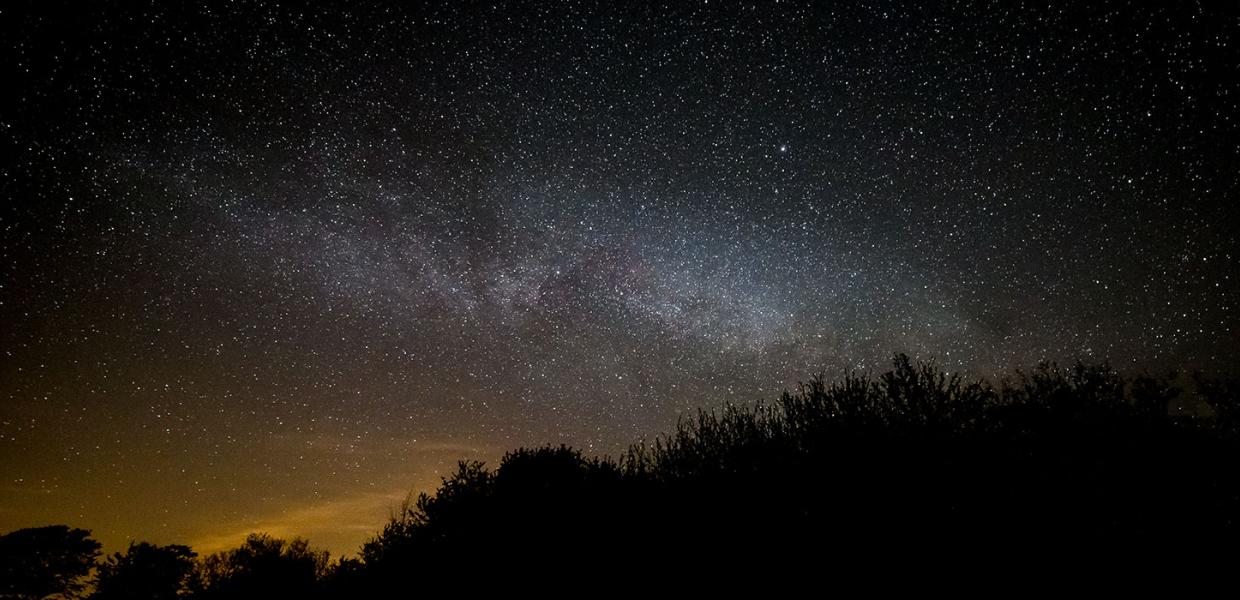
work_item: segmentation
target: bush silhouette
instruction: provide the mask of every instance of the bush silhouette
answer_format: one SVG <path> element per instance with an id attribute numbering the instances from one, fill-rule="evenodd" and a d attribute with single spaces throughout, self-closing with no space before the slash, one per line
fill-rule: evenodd
<path id="1" fill-rule="evenodd" d="M 185 594 L 188 590 L 187 585 L 195 566 L 194 559 L 196 555 L 189 547 L 181 545 L 160 546 L 143 542 L 131 543 L 126 553 L 115 553 L 98 567 L 95 592 L 89 597 L 93 600 L 172 600 Z"/>
<path id="2" fill-rule="evenodd" d="M 0 537 L 0 598 L 25 599 L 39 599 L 54 595 L 65 597 L 77 597 L 85 587 L 84 579 L 89 573 L 100 550 L 100 544 L 89 537 L 90 531 L 59 525 L 17 530 Z"/>
<path id="3" fill-rule="evenodd" d="M 1168 408 L 1181 392 L 1167 380 L 1150 377 L 1124 378 L 1107 366 L 1043 364 L 995 387 L 897 355 L 891 370 L 876 377 L 850 375 L 830 384 L 821 374 L 770 404 L 728 407 L 682 419 L 672 433 L 632 447 L 618 459 L 588 459 L 569 447 L 522 449 L 507 454 L 493 473 L 478 463 L 462 463 L 457 473 L 445 479 L 438 493 L 406 506 L 364 550 L 359 572 L 398 573 L 401 567 L 496 556 L 516 565 L 528 557 L 557 556 L 556 565 L 580 567 L 572 558 L 621 559 L 626 556 L 709 558 L 773 548 L 831 556 L 902 549 L 971 548 L 978 553 L 1070 551 L 1075 547 L 1129 549 L 1221 541 L 1235 535 L 1240 498 L 1234 473 L 1240 456 L 1227 412 L 1232 395 L 1225 386 L 1203 387 L 1218 416 L 1214 421 L 1170 416 Z"/>
<path id="4" fill-rule="evenodd" d="M 1240 533 L 1240 438 L 1236 382 L 1197 378 L 1194 390 L 1181 390 L 1167 377 L 1123 377 L 1108 366 L 1042 364 L 996 384 L 972 381 L 898 354 L 890 370 L 875 377 L 848 373 L 834 382 L 820 374 L 769 403 L 732 405 L 682 418 L 672 432 L 631 446 L 618 457 L 588 457 L 569 446 L 522 448 L 507 453 L 493 470 L 480 462 L 462 461 L 434 493 L 407 499 L 355 558 L 332 562 L 301 539 L 288 542 L 256 533 L 237 549 L 199 559 L 180 598 L 339 598 L 406 597 L 432 588 L 462 593 L 499 585 L 534 585 L 589 576 L 597 581 L 622 581 L 631 574 L 794 580 L 829 572 L 839 576 L 858 564 L 888 570 L 913 565 L 946 565 L 951 573 L 1001 561 L 1020 569 L 1048 558 L 1163 557 L 1170 549 L 1223 547 Z M 143 597 L 164 597 L 178 587 L 189 549 L 139 544 L 100 566 L 98 597 L 110 597 L 123 581 L 148 578 Z M 41 537 L 19 531 L 0 539 L 5 556 L 16 557 L 13 548 L 74 547 L 67 567 L 24 559 L 4 562 L 5 591 L 37 579 L 38 564 L 62 574 L 45 591 L 83 574 L 97 548 L 80 530 L 61 528 Z M 1171 410 L 1184 397 L 1211 407 L 1212 414 L 1200 417 Z M 40 597 L 27 586 L 5 597 Z"/>
<path id="5" fill-rule="evenodd" d="M 263 534 L 251 534 L 239 548 L 209 556 L 200 561 L 190 586 L 195 598 L 246 599 L 304 597 L 313 594 L 318 583 L 325 577 L 330 558 L 326 552 L 311 550 L 307 541 L 302 539 L 288 541 Z"/>

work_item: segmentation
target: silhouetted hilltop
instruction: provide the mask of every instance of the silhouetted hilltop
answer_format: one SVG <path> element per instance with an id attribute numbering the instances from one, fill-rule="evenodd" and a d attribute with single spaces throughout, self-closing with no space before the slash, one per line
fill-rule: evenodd
<path id="1" fill-rule="evenodd" d="M 1158 556 L 1173 549 L 1223 547 L 1237 539 L 1240 504 L 1240 384 L 1196 379 L 1193 389 L 1213 415 L 1172 414 L 1169 408 L 1184 391 L 1162 378 L 1124 378 L 1108 367 L 1043 365 L 996 385 L 968 380 L 899 355 L 891 370 L 876 377 L 849 375 L 831 383 L 819 375 L 773 402 L 700 412 L 666 435 L 632 446 L 619 458 L 588 457 L 569 447 L 522 448 L 507 453 L 493 471 L 480 462 L 462 462 L 433 494 L 424 494 L 402 506 L 355 558 L 333 561 L 301 540 L 286 541 L 255 534 L 239 549 L 199 559 L 185 546 L 136 545 L 111 557 L 98 570 L 95 598 L 399 597 L 416 588 L 470 584 L 471 572 L 508 577 L 596 576 L 706 565 L 732 565 L 749 557 L 768 565 L 784 557 L 837 569 L 849 562 L 878 561 L 886 565 L 983 557 L 1016 561 L 1027 556 Z M 78 581 L 98 549 L 82 530 L 44 528 L 0 536 L 0 598 L 38 597 L 20 587 Z M 66 574 L 48 573 L 58 567 L 30 556 L 57 556 Z M 31 550 L 69 545 L 74 551 Z"/>

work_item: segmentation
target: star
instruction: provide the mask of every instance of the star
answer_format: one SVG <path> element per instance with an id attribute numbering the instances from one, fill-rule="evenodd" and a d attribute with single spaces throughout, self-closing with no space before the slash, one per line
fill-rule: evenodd
<path id="1" fill-rule="evenodd" d="M 148 516 L 170 508 L 167 542 L 198 546 L 257 523 L 307 536 L 340 554 L 350 554 L 408 490 L 429 491 L 458 459 L 495 460 L 514 447 L 563 443 L 616 455 L 634 441 L 671 430 L 686 411 L 771 398 L 815 373 L 882 369 L 895 351 L 938 360 L 952 372 L 992 376 L 1048 361 L 1100 360 L 1125 370 L 1234 370 L 1240 279 L 1235 276 L 1237 94 L 1233 69 L 1237 21 L 1207 4 L 1148 11 L 1132 6 L 961 10 L 948 2 L 914 9 L 883 2 L 650 7 L 642 3 L 551 3 L 537 11 L 445 1 L 376 6 L 320 3 L 301 11 L 261 2 L 210 12 L 162 3 L 65 11 L 33 2 L 5 13 L 22 26 L 0 40 L 13 64 L 3 130 L 18 158 L 2 168 L 7 201 L 0 204 L 0 482 L 0 529 L 51 518 L 80 519 L 111 550 L 161 534 Z"/>

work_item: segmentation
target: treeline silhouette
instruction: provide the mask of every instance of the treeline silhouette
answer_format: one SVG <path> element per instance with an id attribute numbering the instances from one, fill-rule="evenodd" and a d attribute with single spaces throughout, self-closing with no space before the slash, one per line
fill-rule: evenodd
<path id="1" fill-rule="evenodd" d="M 1125 378 L 1106 366 L 1041 366 L 996 384 L 968 380 L 898 354 L 891 370 L 876 377 L 849 375 L 831 383 L 820 375 L 771 403 L 728 407 L 681 420 L 675 431 L 612 458 L 588 457 L 568 446 L 514 449 L 491 471 L 481 462 L 463 461 L 435 492 L 406 502 L 354 558 L 334 560 L 299 539 L 285 541 L 255 533 L 238 549 L 200 558 L 187 547 L 137 544 L 96 564 L 99 546 L 84 531 L 61 526 L 16 531 L 0 538 L 0 598 L 41 598 L 54 593 L 95 598 L 357 598 L 406 596 L 414 589 L 445 586 L 467 591 L 483 576 L 623 575 L 684 565 L 733 564 L 747 556 L 769 566 L 772 558 L 836 566 L 872 560 L 885 562 L 1007 557 L 1108 555 L 1157 556 L 1172 549 L 1222 547 L 1240 540 L 1240 383 L 1195 378 L 1193 389 L 1210 415 L 1169 410 L 1185 391 L 1164 377 Z"/>

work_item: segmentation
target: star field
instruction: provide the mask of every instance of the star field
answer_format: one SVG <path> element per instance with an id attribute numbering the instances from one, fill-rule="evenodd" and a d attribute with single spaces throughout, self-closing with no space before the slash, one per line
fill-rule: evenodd
<path id="1" fill-rule="evenodd" d="M 135 539 L 215 549 L 236 544 L 251 529 L 306 537 L 339 553 L 352 553 L 408 491 L 429 489 L 461 458 L 495 459 L 509 447 L 561 442 L 604 454 L 668 429 L 683 411 L 772 396 L 815 372 L 880 368 L 894 351 L 936 360 L 948 368 L 991 377 L 1044 360 L 1108 361 L 1119 369 L 1234 371 L 1237 330 L 1236 213 L 1240 85 L 1237 11 L 1205 4 L 952 3 L 928 8 L 889 3 L 445 3 L 299 7 L 241 1 L 197 9 L 159 3 L 4 6 L 3 202 L 0 233 L 0 531 L 57 521 L 90 528 L 111 549 Z"/>

